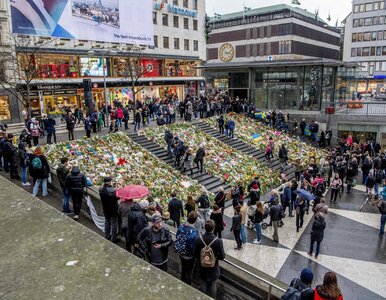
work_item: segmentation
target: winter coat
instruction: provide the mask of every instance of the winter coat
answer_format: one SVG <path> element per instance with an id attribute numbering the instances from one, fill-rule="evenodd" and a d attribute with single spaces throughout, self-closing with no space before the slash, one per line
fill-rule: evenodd
<path id="1" fill-rule="evenodd" d="M 174 197 L 174 198 L 171 199 L 168 204 L 168 210 L 170 214 L 170 219 L 176 222 L 180 220 L 182 216 L 183 217 L 184 217 L 184 213 L 182 201 Z"/>
<path id="2" fill-rule="evenodd" d="M 120 107 L 117 111 L 117 118 L 119 119 L 123 119 L 124 115 L 123 111 Z"/>
<path id="3" fill-rule="evenodd" d="M 260 223 L 263 221 L 265 216 L 264 217 L 264 213 L 262 213 L 257 209 L 255 209 L 254 216 L 254 222 L 255 224 Z"/>
<path id="4" fill-rule="evenodd" d="M 138 112 L 136 112 L 134 120 L 136 121 L 134 122 L 138 122 L 137 123 L 141 121 L 141 114 Z"/>
<path id="5" fill-rule="evenodd" d="M 127 236 L 130 241 L 137 242 L 137 239 L 139 234 L 143 229 L 147 227 L 148 224 L 147 219 L 141 207 L 138 203 L 134 202 L 134 203 L 128 213 L 126 222 L 127 224 Z"/>
<path id="6" fill-rule="evenodd" d="M 320 284 L 318 287 L 317 285 L 315 289 L 314 290 L 314 300 L 343 300 L 343 296 L 341 295 L 340 295 L 337 297 L 332 297 L 328 294 L 324 292 L 323 293 L 322 287 Z"/>
<path id="7" fill-rule="evenodd" d="M 70 174 L 67 175 L 65 182 L 65 187 L 69 189 L 70 192 L 83 192 L 84 187 L 86 187 L 86 178 L 84 174 L 80 172 L 80 171 L 79 167 L 73 167 Z"/>
<path id="8" fill-rule="evenodd" d="M 324 231 L 326 227 L 326 223 L 324 218 L 323 217 L 319 217 L 319 218 L 314 220 L 312 227 L 311 238 L 312 241 L 321 242 L 323 242 L 322 241 L 324 237 Z"/>
<path id="9" fill-rule="evenodd" d="M 283 217 L 283 213 L 282 206 L 278 204 L 271 206 L 270 212 L 271 220 L 274 221 L 281 221 L 281 220 Z"/>
<path id="10" fill-rule="evenodd" d="M 66 122 L 66 129 L 69 130 L 73 130 L 75 126 L 75 118 L 72 116 L 67 116 L 65 120 Z"/>
<path id="11" fill-rule="evenodd" d="M 36 179 L 44 179 L 48 178 L 50 173 L 50 168 L 47 159 L 44 155 L 40 155 L 39 157 L 41 161 L 42 165 L 42 168 L 40 169 L 34 169 L 32 165 L 32 163 L 33 159 L 37 156 L 31 154 L 29 159 L 31 163 L 29 167 L 29 172 L 31 176 L 32 177 Z"/>
<path id="12" fill-rule="evenodd" d="M 45 129 L 47 132 L 48 133 L 53 133 L 57 130 L 55 129 L 56 121 L 54 119 L 50 118 L 48 118 L 44 123 Z"/>
<path id="13" fill-rule="evenodd" d="M 203 159 L 205 156 L 205 149 L 203 148 L 199 148 L 196 153 L 195 159 L 198 161 L 203 160 Z"/>
<path id="14" fill-rule="evenodd" d="M 314 290 L 308 285 L 303 282 L 302 282 L 300 278 L 295 278 L 291 281 L 290 286 L 291 287 L 292 287 L 298 290 L 298 291 L 302 291 L 299 300 L 313 300 L 314 298 Z"/>
<path id="15" fill-rule="evenodd" d="M 202 195 L 194 202 L 198 203 L 199 207 L 199 208 L 206 209 L 210 207 L 210 204 L 208 196 L 205 194 Z"/>
<path id="16" fill-rule="evenodd" d="M 134 206 L 135 202 L 131 201 L 123 201 L 119 203 L 118 209 L 118 213 L 121 218 L 122 222 L 122 228 L 127 228 L 128 226 L 128 215 L 132 207 Z"/>
<path id="17" fill-rule="evenodd" d="M 287 160 L 288 158 L 288 153 L 286 148 L 284 147 L 280 147 L 279 152 L 279 158 L 284 159 L 282 160 Z"/>
<path id="18" fill-rule="evenodd" d="M 221 212 L 221 211 L 219 212 L 212 212 L 210 216 L 210 220 L 211 218 L 215 223 L 215 230 L 216 232 L 220 232 L 224 230 L 224 225 L 223 216 Z"/>
<path id="19" fill-rule="evenodd" d="M 296 203 L 295 201 L 296 214 L 300 214 L 305 212 L 307 208 L 307 204 L 305 200 L 300 198 L 297 198 Z"/>
<path id="20" fill-rule="evenodd" d="M 28 167 L 29 165 L 29 160 L 27 152 L 26 153 L 24 143 L 22 147 L 20 143 L 19 146 L 19 150 L 18 154 L 19 162 L 20 167 Z"/>
<path id="21" fill-rule="evenodd" d="M 65 181 L 68 174 L 69 174 L 69 170 L 65 165 L 61 164 L 60 164 L 56 171 L 57 176 L 60 186 L 62 190 L 62 192 L 65 188 Z"/>
<path id="22" fill-rule="evenodd" d="M 105 184 L 99 191 L 99 193 L 103 209 L 104 216 L 107 218 L 113 217 L 117 217 L 118 215 L 118 199 L 120 198 L 117 198 L 115 189 L 111 186 Z"/>
<path id="23" fill-rule="evenodd" d="M 225 206 L 226 194 L 223 192 L 218 192 L 216 195 L 214 200 L 215 204 L 216 204 L 221 208 L 223 208 Z"/>
<path id="24" fill-rule="evenodd" d="M 286 186 L 284 189 L 284 191 L 282 195 L 282 199 L 283 203 L 290 203 L 292 198 L 292 192 L 290 187 Z"/>
<path id="25" fill-rule="evenodd" d="M 152 226 L 148 226 L 141 231 L 138 235 L 137 240 L 142 250 L 144 250 L 146 253 L 150 263 L 154 265 L 162 265 L 168 261 L 168 250 L 172 242 L 172 237 L 169 230 L 165 227 L 161 227 L 157 232 L 154 231 Z M 162 246 L 158 249 L 154 247 L 154 244 L 159 244 Z"/>

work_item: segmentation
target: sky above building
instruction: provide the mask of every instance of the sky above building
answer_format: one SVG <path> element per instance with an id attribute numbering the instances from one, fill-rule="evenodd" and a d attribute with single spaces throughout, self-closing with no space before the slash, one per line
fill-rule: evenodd
<path id="1" fill-rule="evenodd" d="M 335 25 L 337 19 L 340 26 L 341 21 L 346 18 L 351 11 L 352 7 L 352 0 L 298 0 L 301 4 L 299 7 L 313 13 L 319 8 L 319 17 L 326 21 L 329 15 L 331 18 L 330 25 Z M 231 13 L 233 12 L 242 11 L 244 6 L 249 7 L 253 9 L 256 8 L 285 3 L 290 5 L 292 0 L 271 0 L 269 1 L 259 0 L 206 0 L 206 11 L 209 16 L 213 16 L 214 13 L 221 14 Z"/>

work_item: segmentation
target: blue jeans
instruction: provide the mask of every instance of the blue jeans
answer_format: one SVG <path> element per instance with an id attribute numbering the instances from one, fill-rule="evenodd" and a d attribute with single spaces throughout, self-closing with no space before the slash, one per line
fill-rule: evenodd
<path id="1" fill-rule="evenodd" d="M 232 129 L 228 129 L 229 131 L 228 135 L 230 138 L 234 138 L 234 130 Z"/>
<path id="2" fill-rule="evenodd" d="M 228 130 L 226 127 L 224 130 L 224 136 L 226 136 L 227 138 L 228 134 Z"/>
<path id="3" fill-rule="evenodd" d="M 47 178 L 43 179 L 36 179 L 35 186 L 34 184 L 33 191 L 33 196 L 37 196 L 39 189 L 41 183 L 42 185 L 42 196 L 47 196 L 48 194 L 47 186 L 48 180 Z"/>
<path id="4" fill-rule="evenodd" d="M 375 194 L 379 194 L 379 185 L 380 184 L 376 183 L 375 182 L 374 189 Z"/>
<path id="5" fill-rule="evenodd" d="M 261 223 L 255 223 L 257 235 L 257 240 L 260 241 L 261 241 L 262 235 L 261 230 L 262 228 Z"/>
<path id="6" fill-rule="evenodd" d="M 66 187 L 63 192 L 63 212 L 69 213 L 70 212 L 69 205 L 70 199 L 71 197 L 70 192 Z"/>
<path id="7" fill-rule="evenodd" d="M 241 224 L 240 237 L 242 243 L 246 243 L 247 239 L 246 238 L 246 233 L 245 224 Z"/>
<path id="8" fill-rule="evenodd" d="M 316 249 L 315 256 L 318 256 L 320 252 L 320 247 L 321 243 L 320 241 L 316 241 Z M 309 251 L 312 255 L 314 246 L 315 241 L 311 240 L 310 247 L 310 251 Z"/>
<path id="9" fill-rule="evenodd" d="M 122 127 L 122 119 L 121 118 L 117 118 L 116 121 L 116 123 L 118 127 Z"/>
<path id="10" fill-rule="evenodd" d="M 381 237 L 382 236 L 384 235 L 384 231 L 386 220 L 386 214 L 383 214 L 381 217 L 380 233 Z"/>
<path id="11" fill-rule="evenodd" d="M 28 171 L 27 167 L 22 167 L 21 178 L 22 176 L 21 180 L 22 178 L 22 183 L 24 183 L 24 185 L 27 181 L 27 169 Z"/>
<path id="12" fill-rule="evenodd" d="M 135 122 L 134 131 L 136 131 L 140 129 L 140 122 Z"/>
<path id="13" fill-rule="evenodd" d="M 148 125 L 150 124 L 150 120 L 151 116 L 149 113 L 146 117 L 147 126 Z"/>

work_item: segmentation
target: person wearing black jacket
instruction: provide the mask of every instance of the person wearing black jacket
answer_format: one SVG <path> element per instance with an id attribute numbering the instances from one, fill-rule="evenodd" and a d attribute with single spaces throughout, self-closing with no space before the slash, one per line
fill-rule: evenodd
<path id="1" fill-rule="evenodd" d="M 162 216 L 154 215 L 152 219 L 152 225 L 145 228 L 140 232 L 137 239 L 139 248 L 146 253 L 146 256 L 151 264 L 160 269 L 167 272 L 168 266 L 168 250 L 172 243 L 172 237 L 170 232 L 167 228 L 162 226 Z"/>
<path id="2" fill-rule="evenodd" d="M 224 133 L 224 126 L 225 122 L 224 117 L 222 114 L 218 119 L 217 121 L 219 126 L 219 132 L 222 136 Z"/>
<path id="3" fill-rule="evenodd" d="M 274 230 L 273 238 L 275 242 L 279 242 L 279 240 L 278 229 L 281 223 L 283 216 L 283 211 L 282 207 L 279 203 L 277 198 L 276 197 L 273 201 L 272 206 L 270 210 L 270 216 Z"/>
<path id="4" fill-rule="evenodd" d="M 322 241 L 324 237 L 324 231 L 326 227 L 326 224 L 325 219 L 323 213 L 320 212 L 316 214 L 315 219 L 312 226 L 311 238 L 310 249 L 308 253 L 308 255 L 312 257 L 314 247 L 314 243 L 316 242 L 316 246 L 315 259 L 317 259 L 319 255 L 320 251 L 320 246 Z"/>
<path id="5" fill-rule="evenodd" d="M 346 176 L 347 174 L 346 178 L 347 188 L 347 193 L 350 193 L 353 183 L 355 179 L 356 174 L 354 169 L 353 168 L 351 164 L 349 164 L 347 169 Z"/>
<path id="6" fill-rule="evenodd" d="M 236 245 L 235 250 L 241 250 L 242 248 L 242 242 L 240 237 L 241 225 L 242 217 L 240 213 L 240 209 L 241 209 L 240 205 L 238 205 L 233 209 L 235 210 L 234 215 L 232 218 L 232 225 L 230 229 L 231 232 L 232 230 L 236 241 L 237 247 Z"/>
<path id="7" fill-rule="evenodd" d="M 216 299 L 217 291 L 217 281 L 220 276 L 220 269 L 218 261 L 225 259 L 225 254 L 222 240 L 218 238 L 214 235 L 215 224 L 213 220 L 209 220 L 205 222 L 205 232 L 202 236 L 198 236 L 195 241 L 195 246 L 194 255 L 200 268 L 199 274 L 200 282 L 200 290 L 211 297 Z M 201 250 L 209 244 L 216 258 L 216 262 L 214 268 L 202 267 L 200 263 L 200 258 Z"/>
<path id="8" fill-rule="evenodd" d="M 63 157 L 62 159 L 61 157 L 61 163 L 57 169 L 56 171 L 58 180 L 63 193 L 63 207 L 62 212 L 67 213 L 71 213 L 69 206 L 70 194 L 69 190 L 65 187 L 65 182 L 66 178 L 69 173 L 69 170 L 67 165 L 68 163 L 68 159 L 67 157 Z"/>
<path id="9" fill-rule="evenodd" d="M 126 239 L 126 244 L 129 252 L 133 252 L 132 251 L 133 246 L 137 245 L 137 241 L 138 235 L 143 229 L 147 227 L 148 224 L 147 219 L 143 210 L 139 203 L 134 202 L 129 211 L 127 217 L 127 227 L 125 239 Z M 143 255 L 138 252 L 140 251 L 136 251 L 133 253 L 140 257 Z M 136 246 L 135 250 L 139 249 Z"/>
<path id="10" fill-rule="evenodd" d="M 314 300 L 314 292 L 312 288 L 311 287 L 313 279 L 313 275 L 312 270 L 308 268 L 304 268 L 301 273 L 300 278 L 295 278 L 291 281 L 290 286 L 290 288 L 293 288 L 300 292 L 300 300 Z"/>
<path id="11" fill-rule="evenodd" d="M 209 211 L 210 206 L 210 202 L 208 197 L 207 192 L 204 188 L 202 191 L 202 193 L 199 198 L 194 202 L 197 203 L 199 208 L 200 217 L 202 217 L 204 222 L 207 220 L 207 216 Z"/>
<path id="12" fill-rule="evenodd" d="M 134 132 L 135 132 L 140 129 L 141 119 L 141 114 L 142 110 L 140 109 L 138 109 L 135 114 L 134 119 L 135 124 L 134 128 Z"/>
<path id="13" fill-rule="evenodd" d="M 198 150 L 197 149 L 196 155 L 194 161 L 196 163 L 197 167 L 200 171 L 201 175 L 203 173 L 203 169 L 204 159 L 206 153 L 205 152 L 204 144 L 201 144 Z"/>
<path id="14" fill-rule="evenodd" d="M 306 123 L 305 119 L 302 119 L 302 120 L 299 125 L 301 132 L 302 135 L 306 134 L 305 133 Z"/>
<path id="15" fill-rule="evenodd" d="M 281 166 L 281 170 L 283 170 L 285 166 L 286 164 L 287 166 L 288 157 L 288 153 L 287 149 L 286 149 L 284 144 L 283 143 L 279 149 L 279 158 Z"/>
<path id="16" fill-rule="evenodd" d="M 112 177 L 104 177 L 104 183 L 103 187 L 99 191 L 99 193 L 103 209 L 105 220 L 105 238 L 115 243 L 121 240 L 117 239 L 118 217 L 118 199 L 116 195 L 116 191 L 112 185 Z"/>
<path id="17" fill-rule="evenodd" d="M 223 214 L 224 213 L 225 205 L 226 195 L 223 188 L 221 187 L 219 187 L 218 191 L 214 199 L 215 204 L 221 209 L 221 213 Z"/>
<path id="18" fill-rule="evenodd" d="M 71 171 L 71 173 L 67 175 L 65 182 L 65 187 L 69 189 L 73 204 L 74 211 L 74 215 L 73 219 L 78 220 L 81 209 L 83 196 L 83 190 L 86 186 L 86 178 L 84 174 L 80 172 L 80 170 L 78 166 L 74 166 Z"/>
<path id="19" fill-rule="evenodd" d="M 20 177 L 18 174 L 18 151 L 17 147 L 13 144 L 13 134 L 9 133 L 3 144 L 3 160 L 9 164 L 10 178 L 13 179 L 20 179 Z"/>
<path id="20" fill-rule="evenodd" d="M 171 197 L 172 197 L 168 204 L 168 210 L 170 214 L 170 218 L 173 222 L 174 224 L 173 226 L 177 228 L 180 226 L 180 221 L 181 217 L 184 217 L 184 213 L 182 201 L 177 198 L 176 196 L 176 192 L 172 192 Z"/>
<path id="21" fill-rule="evenodd" d="M 18 146 L 19 150 L 18 154 L 19 160 L 19 165 L 21 169 L 21 175 L 22 185 L 25 186 L 29 186 L 32 185 L 28 182 L 27 181 L 27 175 L 28 167 L 30 163 L 29 159 L 29 155 L 27 154 L 26 147 L 26 143 L 21 141 Z"/>
<path id="22" fill-rule="evenodd" d="M 55 130 L 56 121 L 51 117 L 47 118 L 49 119 L 44 119 L 44 125 L 45 129 L 47 132 L 47 144 L 52 144 L 52 136 L 54 139 L 54 143 L 56 143 L 56 128 Z"/>
<path id="23" fill-rule="evenodd" d="M 74 132 L 75 124 L 76 122 L 74 117 L 70 111 L 69 114 L 65 117 L 66 125 L 66 129 L 68 130 L 68 134 L 69 140 L 74 140 Z"/>

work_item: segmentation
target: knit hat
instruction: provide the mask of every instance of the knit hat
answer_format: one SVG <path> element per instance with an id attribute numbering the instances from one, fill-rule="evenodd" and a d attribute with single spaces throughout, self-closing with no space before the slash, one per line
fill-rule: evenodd
<path id="1" fill-rule="evenodd" d="M 312 270 L 308 268 L 304 268 L 301 272 L 300 278 L 303 283 L 307 284 L 311 284 L 313 280 L 313 274 Z"/>
<path id="2" fill-rule="evenodd" d="M 154 215 L 152 218 L 152 223 L 157 223 L 162 222 L 162 217 L 158 215 Z"/>

